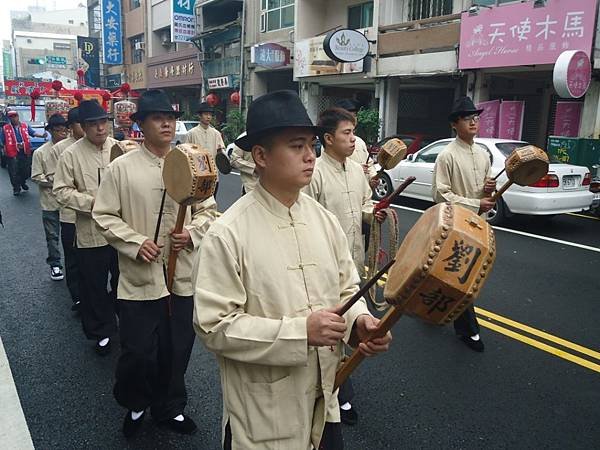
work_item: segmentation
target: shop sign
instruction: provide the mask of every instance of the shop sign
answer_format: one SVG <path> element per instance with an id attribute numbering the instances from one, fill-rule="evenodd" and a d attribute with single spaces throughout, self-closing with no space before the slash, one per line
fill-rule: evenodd
<path id="1" fill-rule="evenodd" d="M 218 89 L 229 88 L 233 87 L 230 78 L 230 76 L 221 76 L 223 77 L 209 78 L 207 79 L 209 89 Z"/>
<path id="2" fill-rule="evenodd" d="M 323 43 L 323 47 L 326 54 L 333 60 L 341 62 L 354 62 L 359 61 L 365 58 L 369 52 L 369 43 L 365 35 L 353 29 L 340 29 L 329 32 L 326 36 Z"/>
<path id="3" fill-rule="evenodd" d="M 166 64 L 154 67 L 153 72 L 153 77 L 155 80 L 172 78 L 178 78 L 193 75 L 196 68 L 196 64 L 193 60 L 188 62 L 173 64 Z"/>
<path id="4" fill-rule="evenodd" d="M 561 53 L 567 50 L 581 50 L 589 55 L 591 52 L 595 27 L 597 0 L 551 0 L 545 6 L 534 7 L 534 1 L 488 8 L 480 8 L 476 16 L 464 11 L 461 18 L 459 69 L 475 69 L 491 67 L 505 67 L 538 64 L 554 64 Z"/>
<path id="5" fill-rule="evenodd" d="M 57 56 L 50 55 L 45 57 L 46 61 L 46 67 L 51 68 L 66 68 L 67 66 L 67 58 L 58 56 Z"/>
<path id="6" fill-rule="evenodd" d="M 294 73 L 294 77 L 320 76 L 323 75 L 336 75 L 350 73 L 358 73 L 363 72 L 363 59 L 355 62 L 341 62 L 335 61 L 328 56 L 325 51 L 323 45 L 325 36 L 320 36 L 295 42 Z"/>
<path id="7" fill-rule="evenodd" d="M 583 102 L 563 102 L 559 101 L 556 106 L 555 119 L 553 133 L 554 136 L 574 137 L 578 136 L 583 104 Z"/>
<path id="8" fill-rule="evenodd" d="M 15 79 L 4 79 L 4 91 L 7 96 L 29 96 L 34 89 L 38 89 L 41 95 L 53 95 L 52 82 L 23 80 Z"/>
<path id="9" fill-rule="evenodd" d="M 499 109 L 499 113 L 498 138 L 502 139 L 521 140 L 524 112 L 524 101 L 501 101 Z"/>
<path id="10" fill-rule="evenodd" d="M 171 42 L 189 42 L 196 34 L 196 17 L 194 13 L 194 6 L 195 2 L 192 0 L 171 0 Z"/>
<path id="11" fill-rule="evenodd" d="M 84 78 L 86 86 L 95 87 L 100 87 L 100 64 L 99 53 L 100 47 L 98 38 L 81 36 L 77 36 L 78 56 L 78 68 L 84 69 L 85 73 Z"/>
<path id="12" fill-rule="evenodd" d="M 591 82 L 591 75 L 592 69 L 590 60 L 586 53 L 582 51 L 573 50 L 563 52 L 559 57 L 556 62 L 553 73 L 553 81 L 554 87 L 559 96 L 565 98 L 581 98 L 587 91 Z"/>
<path id="13" fill-rule="evenodd" d="M 197 59 L 197 49 L 187 49 L 174 53 L 155 57 L 147 59 L 147 64 L 145 78 L 146 88 L 161 88 L 179 86 L 190 86 L 197 85 L 202 83 L 202 71 Z"/>
<path id="14" fill-rule="evenodd" d="M 290 50 L 282 45 L 275 43 L 266 43 L 264 44 L 258 44 L 251 47 L 251 63 L 268 68 L 276 68 L 288 66 L 290 63 Z"/>
<path id="15" fill-rule="evenodd" d="M 106 87 L 109 88 L 118 88 L 120 87 L 122 83 L 122 79 L 121 74 L 111 74 L 106 76 Z"/>
<path id="16" fill-rule="evenodd" d="M 494 100 L 479 103 L 476 105 L 478 109 L 483 109 L 483 111 L 480 115 L 480 126 L 478 136 L 482 138 L 493 138 L 497 137 L 500 106 L 500 100 Z"/>
<path id="17" fill-rule="evenodd" d="M 132 69 L 130 68 L 127 75 L 127 79 L 129 84 L 143 84 L 144 82 L 144 70 L 141 68 L 136 69 Z"/>
<path id="18" fill-rule="evenodd" d="M 101 23 L 103 46 L 103 64 L 118 65 L 123 64 L 122 31 L 122 23 L 121 0 L 101 0 Z"/>

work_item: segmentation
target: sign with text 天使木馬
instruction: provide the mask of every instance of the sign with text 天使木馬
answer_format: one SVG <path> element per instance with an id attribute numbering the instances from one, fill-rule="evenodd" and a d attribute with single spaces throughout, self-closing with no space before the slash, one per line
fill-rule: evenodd
<path id="1" fill-rule="evenodd" d="M 101 23 L 103 47 L 103 64 L 118 65 L 123 64 L 122 28 L 122 21 L 121 0 L 101 0 L 100 4 L 101 8 Z"/>
<path id="2" fill-rule="evenodd" d="M 554 64 L 561 53 L 567 50 L 581 50 L 590 55 L 595 31 L 595 25 L 597 0 L 553 0 L 541 7 L 534 7 L 534 1 L 481 9 L 474 16 L 467 12 L 462 14 L 461 19 L 459 58 L 459 69 L 473 69 L 493 67 L 506 67 L 539 64 Z"/>

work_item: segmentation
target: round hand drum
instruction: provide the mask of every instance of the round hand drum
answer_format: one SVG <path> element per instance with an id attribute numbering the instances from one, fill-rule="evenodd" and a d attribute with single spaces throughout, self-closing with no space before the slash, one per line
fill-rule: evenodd
<path id="1" fill-rule="evenodd" d="M 514 150 L 505 162 L 505 168 L 508 179 L 508 182 L 504 184 L 492 198 L 495 201 L 514 183 L 524 187 L 535 183 L 547 174 L 549 169 L 549 162 L 547 154 L 541 149 L 532 145 L 528 145 Z"/>
<path id="2" fill-rule="evenodd" d="M 123 140 L 116 143 L 111 147 L 110 156 L 110 160 L 111 162 L 115 159 L 130 151 L 140 149 L 140 145 L 136 142 L 131 140 Z"/>
<path id="3" fill-rule="evenodd" d="M 404 142 L 397 138 L 393 138 L 388 140 L 380 149 L 377 156 L 377 161 L 383 170 L 391 170 L 406 156 L 407 148 Z"/>
<path id="4" fill-rule="evenodd" d="M 210 153 L 197 144 L 179 144 L 165 156 L 163 172 L 163 180 L 168 193 L 179 205 L 189 205 L 206 199 L 213 195 L 216 183 L 216 172 L 215 163 Z"/>

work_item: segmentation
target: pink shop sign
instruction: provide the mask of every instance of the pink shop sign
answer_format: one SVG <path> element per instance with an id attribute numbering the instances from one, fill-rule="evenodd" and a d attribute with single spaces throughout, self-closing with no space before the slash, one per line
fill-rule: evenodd
<path id="1" fill-rule="evenodd" d="M 558 101 L 556 107 L 555 119 L 553 132 L 553 136 L 577 137 L 578 135 L 581 117 L 583 102 L 564 102 Z"/>
<path id="2" fill-rule="evenodd" d="M 521 140 L 524 112 L 524 101 L 502 101 L 500 105 L 499 115 L 498 138 L 504 139 Z"/>
<path id="3" fill-rule="evenodd" d="M 583 50 L 589 57 L 592 48 L 597 0 L 550 0 L 546 6 L 536 8 L 533 1 L 489 8 L 481 7 L 476 15 L 470 15 L 467 11 L 461 15 L 459 62 L 459 69 L 469 69 L 493 67 L 504 67 L 539 64 L 553 64 L 561 53 L 567 50 Z"/>
<path id="4" fill-rule="evenodd" d="M 478 109 L 483 109 L 483 111 L 480 115 L 480 126 L 478 136 L 482 138 L 494 138 L 497 136 L 500 105 L 500 100 L 494 100 L 478 103 L 477 106 Z"/>

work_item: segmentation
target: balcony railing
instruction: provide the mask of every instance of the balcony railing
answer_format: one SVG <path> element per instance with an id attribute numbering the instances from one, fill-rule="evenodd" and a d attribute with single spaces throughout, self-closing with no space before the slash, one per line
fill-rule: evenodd
<path id="1" fill-rule="evenodd" d="M 205 78 L 213 78 L 228 75 L 239 75 L 240 71 L 240 56 L 235 56 L 233 57 L 221 58 L 212 60 L 204 61 L 203 64 L 203 72 Z"/>
<path id="2" fill-rule="evenodd" d="M 446 15 L 379 27 L 378 48 L 379 56 L 383 57 L 444 51 L 454 49 L 458 45 L 460 36 L 460 14 Z"/>

